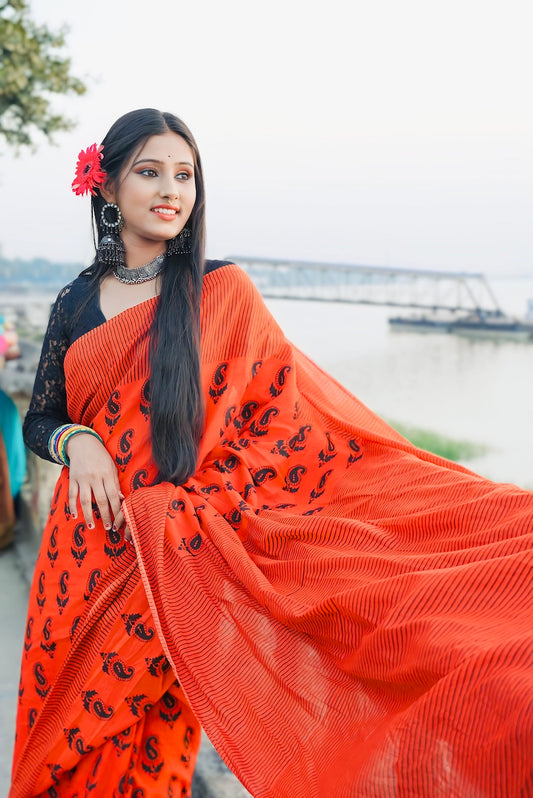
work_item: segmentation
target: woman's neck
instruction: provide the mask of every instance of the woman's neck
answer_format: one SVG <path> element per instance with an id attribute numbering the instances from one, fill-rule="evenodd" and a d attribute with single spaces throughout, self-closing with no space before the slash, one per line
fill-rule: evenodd
<path id="1" fill-rule="evenodd" d="M 166 251 L 166 246 L 165 242 L 153 242 L 149 241 L 141 243 L 136 242 L 135 244 L 129 242 L 123 239 L 126 251 L 126 261 L 125 265 L 130 269 L 134 269 L 149 263 L 155 258 Z"/>

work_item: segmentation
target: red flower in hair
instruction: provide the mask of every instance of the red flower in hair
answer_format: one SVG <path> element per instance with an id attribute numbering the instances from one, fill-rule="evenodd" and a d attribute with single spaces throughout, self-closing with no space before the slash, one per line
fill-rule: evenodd
<path id="1" fill-rule="evenodd" d="M 76 167 L 75 178 L 72 184 L 72 189 L 76 195 L 84 195 L 85 193 L 96 194 L 94 188 L 102 184 L 106 176 L 105 171 L 100 168 L 100 162 L 103 157 L 102 153 L 103 145 L 97 146 L 96 143 L 79 153 Z"/>

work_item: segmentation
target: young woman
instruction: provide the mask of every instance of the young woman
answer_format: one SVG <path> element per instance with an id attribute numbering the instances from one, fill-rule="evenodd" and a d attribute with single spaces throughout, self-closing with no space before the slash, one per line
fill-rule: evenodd
<path id="1" fill-rule="evenodd" d="M 12 796 L 188 796 L 202 726 L 233 771 L 256 797 L 526 795 L 532 792 L 533 688 L 531 613 L 533 495 L 510 485 L 497 485 L 408 443 L 288 342 L 244 273 L 234 264 L 204 260 L 204 192 L 199 154 L 189 130 L 175 117 L 146 108 L 119 118 L 102 143 L 83 155 L 75 190 L 91 187 L 98 246 L 94 264 L 61 292 L 52 313 L 25 430 L 27 443 L 40 455 L 65 462 L 54 496 L 32 587 L 23 656 Z"/>

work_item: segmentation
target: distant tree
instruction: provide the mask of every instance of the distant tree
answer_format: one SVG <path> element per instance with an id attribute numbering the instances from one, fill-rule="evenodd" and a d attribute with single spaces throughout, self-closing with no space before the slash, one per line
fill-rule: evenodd
<path id="1" fill-rule="evenodd" d="M 42 25 L 36 25 L 29 16 L 28 0 L 0 0 L 0 134 L 12 147 L 34 146 L 36 142 L 36 133 L 41 132 L 52 142 L 55 132 L 71 129 L 75 122 L 52 110 L 50 94 L 83 94 L 86 88 L 82 81 L 70 75 L 71 60 L 61 53 L 65 43 L 65 28 L 55 33 Z"/>

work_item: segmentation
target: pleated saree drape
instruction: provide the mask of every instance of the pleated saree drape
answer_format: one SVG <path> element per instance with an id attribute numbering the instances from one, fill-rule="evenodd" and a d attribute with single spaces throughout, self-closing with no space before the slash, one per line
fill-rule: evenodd
<path id="1" fill-rule="evenodd" d="M 153 304 L 146 302 L 88 334 L 68 351 L 69 399 L 72 417 L 95 426 L 117 461 L 135 550 L 116 540 L 116 555 L 101 573 L 68 644 L 57 643 L 60 667 L 49 674 L 42 663 L 47 692 L 18 748 L 12 796 L 30 796 L 76 775 L 112 735 L 136 728 L 132 696 L 145 694 L 149 706 L 161 700 L 170 684 L 179 688 L 182 711 L 190 707 L 220 753 L 254 796 L 261 798 L 316 798 L 324 796 L 524 796 L 532 792 L 533 730 L 532 559 L 533 496 L 512 485 L 498 485 L 412 446 L 286 341 L 246 276 L 235 266 L 226 266 L 205 276 L 202 306 L 202 357 L 207 416 L 197 472 L 184 486 L 150 485 L 154 472 L 149 456 L 149 399 L 146 340 Z M 29 613 L 33 621 L 22 683 L 30 710 L 37 704 L 33 654 L 42 640 L 46 611 L 38 612 L 39 564 Z M 64 515 L 65 483 L 60 483 L 48 529 L 48 541 L 56 524 L 65 550 L 80 553 L 90 532 L 76 528 Z M 170 665 L 154 691 L 139 664 L 146 650 L 150 659 L 162 653 Z M 111 653 L 134 670 L 139 684 L 101 676 Z M 51 604 L 62 594 L 57 565 L 47 567 L 42 597 Z M 88 346 L 102 382 L 88 390 L 81 349 Z M 78 729 L 91 754 L 69 747 L 64 730 Z M 166 743 L 156 746 L 162 761 L 171 751 Z M 102 527 L 91 533 L 112 545 Z M 95 703 L 113 716 L 95 717 Z"/>

